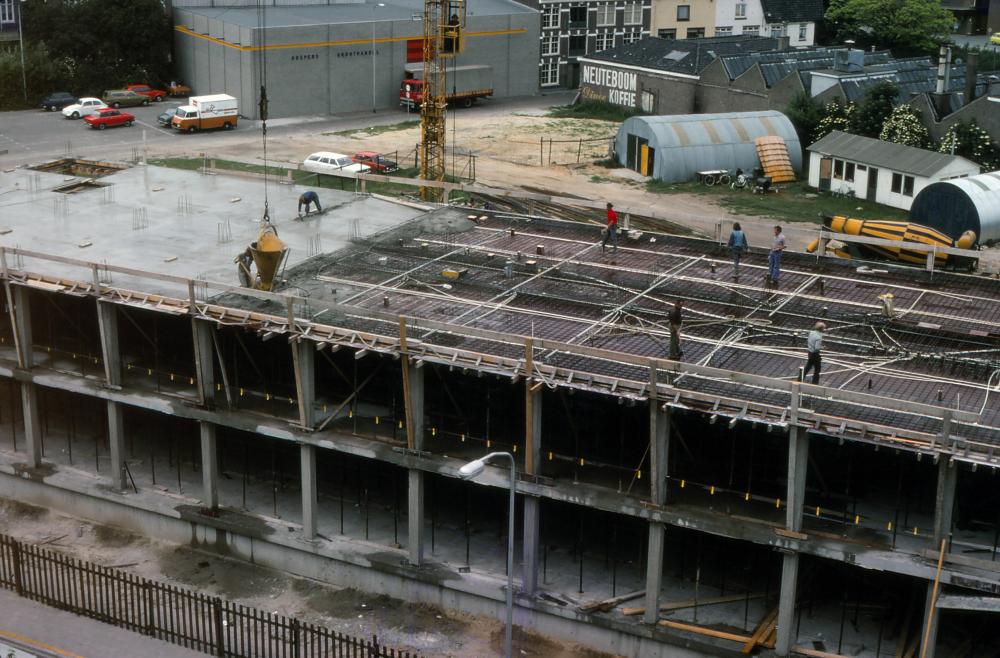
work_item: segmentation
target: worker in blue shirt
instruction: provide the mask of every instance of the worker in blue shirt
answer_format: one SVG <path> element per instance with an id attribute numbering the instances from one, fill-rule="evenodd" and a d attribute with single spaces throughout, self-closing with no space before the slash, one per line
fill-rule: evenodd
<path id="1" fill-rule="evenodd" d="M 315 204 L 317 211 L 322 213 L 322 207 L 321 207 L 318 195 L 315 191 L 310 190 L 301 195 L 298 200 L 298 216 L 302 217 L 302 207 L 305 206 L 307 215 L 309 214 L 310 204 Z"/>

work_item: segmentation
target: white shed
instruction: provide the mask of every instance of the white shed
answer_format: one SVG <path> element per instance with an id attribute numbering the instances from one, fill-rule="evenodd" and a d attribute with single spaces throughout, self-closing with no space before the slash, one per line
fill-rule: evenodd
<path id="1" fill-rule="evenodd" d="M 978 175 L 980 171 L 979 165 L 965 158 L 834 131 L 807 148 L 809 155 L 809 185 L 824 190 L 854 191 L 857 197 L 909 211 L 915 196 L 926 186 L 935 182 Z"/>

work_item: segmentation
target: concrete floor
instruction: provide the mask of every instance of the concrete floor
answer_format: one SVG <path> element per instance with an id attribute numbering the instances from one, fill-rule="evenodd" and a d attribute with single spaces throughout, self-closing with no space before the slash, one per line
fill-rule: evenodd
<path id="1" fill-rule="evenodd" d="M 67 195 L 52 190 L 83 178 L 21 169 L 0 176 L 0 227 L 2 244 L 61 256 L 161 273 L 237 285 L 237 270 L 232 260 L 259 236 L 266 187 L 262 179 L 227 175 L 205 175 L 192 171 L 140 165 L 97 179 L 108 186 Z M 296 220 L 297 199 L 308 187 L 284 184 L 269 179 L 266 189 L 270 217 L 281 238 L 290 248 L 287 266 L 295 265 L 317 252 L 333 252 L 345 246 L 353 228 L 361 237 L 399 224 L 423 213 L 413 208 L 348 192 L 321 190 L 320 199 L 326 212 L 314 218 Z M 31 259 L 11 260 L 8 266 L 91 281 L 91 273 L 79 267 L 54 263 L 32 266 Z M 169 283 L 144 281 L 142 290 L 187 297 L 187 290 Z M 111 284 L 128 287 L 129 277 L 113 273 Z"/>

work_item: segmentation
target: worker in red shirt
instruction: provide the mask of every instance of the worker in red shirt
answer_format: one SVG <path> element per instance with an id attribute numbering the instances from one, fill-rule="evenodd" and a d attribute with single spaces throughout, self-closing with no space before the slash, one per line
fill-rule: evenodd
<path id="1" fill-rule="evenodd" d="M 617 249 L 617 234 L 618 222 L 616 214 L 611 203 L 607 203 L 607 226 L 601 246 L 602 246 L 602 253 L 610 237 L 612 245 L 612 253 L 615 253 Z"/>

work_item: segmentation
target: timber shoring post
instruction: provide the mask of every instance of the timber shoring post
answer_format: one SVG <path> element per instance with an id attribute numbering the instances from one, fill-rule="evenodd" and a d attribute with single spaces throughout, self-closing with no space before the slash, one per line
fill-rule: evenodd
<path id="1" fill-rule="evenodd" d="M 926 658 L 927 649 L 937 598 L 940 581 L 940 576 L 943 564 L 947 539 L 943 539 L 941 544 L 933 591 L 928 616 L 928 621 L 925 631 L 925 635 L 921 653 L 921 658 Z"/>

